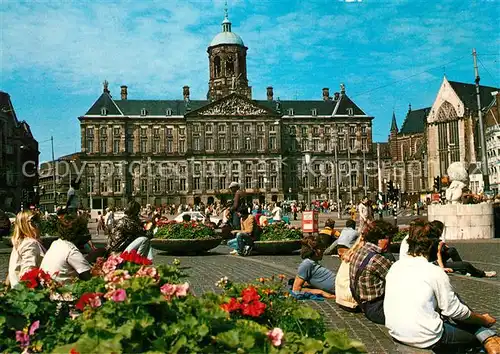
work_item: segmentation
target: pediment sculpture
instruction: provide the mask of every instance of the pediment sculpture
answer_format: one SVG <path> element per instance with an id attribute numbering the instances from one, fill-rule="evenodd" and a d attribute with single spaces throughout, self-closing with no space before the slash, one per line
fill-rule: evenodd
<path id="1" fill-rule="evenodd" d="M 243 99 L 236 96 L 234 96 L 227 99 L 224 99 L 219 102 L 214 103 L 214 105 L 201 110 L 197 114 L 205 116 L 253 116 L 266 115 L 270 113 L 268 111 Z"/>

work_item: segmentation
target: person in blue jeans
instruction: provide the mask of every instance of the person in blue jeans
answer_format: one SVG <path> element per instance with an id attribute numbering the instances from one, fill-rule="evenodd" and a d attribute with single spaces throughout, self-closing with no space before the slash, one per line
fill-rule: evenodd
<path id="1" fill-rule="evenodd" d="M 245 206 L 240 209 L 239 214 L 241 217 L 241 230 L 234 230 L 231 232 L 236 233 L 236 237 L 228 241 L 227 245 L 235 250 L 230 253 L 232 254 L 238 254 L 244 256 L 250 255 L 253 247 L 254 242 L 258 239 L 258 227 L 256 223 L 254 215 L 253 215 L 248 212 L 248 208 Z"/>
<path id="2" fill-rule="evenodd" d="M 330 270 L 317 263 L 323 258 L 323 250 L 319 245 L 318 240 L 313 236 L 305 238 L 302 242 L 301 257 L 303 260 L 299 267 L 294 281 L 292 287 L 292 291 L 296 293 L 301 292 L 321 295 L 326 298 L 331 299 L 335 299 L 335 279 L 336 275 Z"/>

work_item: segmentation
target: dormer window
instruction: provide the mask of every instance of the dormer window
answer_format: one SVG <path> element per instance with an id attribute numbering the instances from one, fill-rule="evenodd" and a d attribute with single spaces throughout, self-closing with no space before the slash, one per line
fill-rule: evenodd
<path id="1" fill-rule="evenodd" d="M 347 112 L 349 116 L 353 116 L 353 108 L 349 108 L 348 107 Z"/>
<path id="2" fill-rule="evenodd" d="M 311 115 L 313 116 L 317 116 L 317 109 L 315 108 L 314 107 L 311 111 Z"/>
<path id="3" fill-rule="evenodd" d="M 293 116 L 294 114 L 294 109 L 293 108 L 289 108 L 288 110 L 288 114 L 289 116 Z"/>
<path id="4" fill-rule="evenodd" d="M 166 116 L 171 116 L 172 114 L 172 109 L 171 108 L 167 108 L 166 111 Z"/>
<path id="5" fill-rule="evenodd" d="M 107 110 L 104 106 L 102 109 L 101 107 L 101 114 L 102 116 L 106 116 L 108 111 Z"/>
<path id="6" fill-rule="evenodd" d="M 145 108 L 142 108 L 141 111 L 141 116 L 143 116 L 147 115 L 147 112 Z"/>

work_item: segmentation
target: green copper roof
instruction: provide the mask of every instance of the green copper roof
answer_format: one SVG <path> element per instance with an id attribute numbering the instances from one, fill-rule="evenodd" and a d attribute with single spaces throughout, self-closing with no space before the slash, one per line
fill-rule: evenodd
<path id="1" fill-rule="evenodd" d="M 410 110 L 407 114 L 402 126 L 401 131 L 400 129 L 399 134 L 413 134 L 424 133 L 425 127 L 425 123 L 426 119 L 431 107 L 421 108 L 423 109 L 414 110 Z"/>

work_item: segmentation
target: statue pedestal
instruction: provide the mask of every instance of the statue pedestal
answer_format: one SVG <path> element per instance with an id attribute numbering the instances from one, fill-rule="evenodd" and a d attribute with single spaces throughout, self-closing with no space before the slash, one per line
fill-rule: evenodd
<path id="1" fill-rule="evenodd" d="M 494 218 L 493 208 L 492 204 L 483 203 L 483 204 L 462 204 L 428 205 L 428 221 L 439 220 L 445 224 L 445 232 L 444 236 L 446 240 L 479 239 L 490 239 L 495 237 Z"/>

